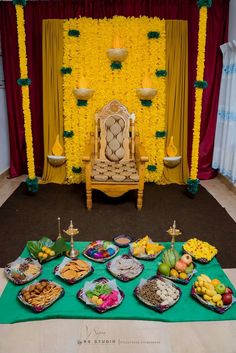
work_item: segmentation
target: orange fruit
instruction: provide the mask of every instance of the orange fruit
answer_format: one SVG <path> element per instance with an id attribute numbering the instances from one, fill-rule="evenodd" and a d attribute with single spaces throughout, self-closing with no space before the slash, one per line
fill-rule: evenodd
<path id="1" fill-rule="evenodd" d="M 179 274 L 179 278 L 181 279 L 185 279 L 184 280 L 188 278 L 188 275 L 186 273 L 182 272 Z"/>
<path id="2" fill-rule="evenodd" d="M 212 281 L 211 279 L 211 283 L 215 288 L 216 285 L 220 283 L 221 282 L 217 279 L 213 279 Z"/>
<path id="3" fill-rule="evenodd" d="M 178 278 L 179 276 L 178 271 L 175 269 L 171 269 L 170 274 L 171 278 L 172 277 Z"/>

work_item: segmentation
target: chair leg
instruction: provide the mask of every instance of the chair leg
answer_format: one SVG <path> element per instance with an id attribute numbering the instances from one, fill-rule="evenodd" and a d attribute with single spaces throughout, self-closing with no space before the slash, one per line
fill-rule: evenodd
<path id="1" fill-rule="evenodd" d="M 143 201 L 143 190 L 138 190 L 137 206 L 137 209 L 140 210 L 142 209 Z"/>
<path id="2" fill-rule="evenodd" d="M 88 190 L 87 188 L 86 192 L 87 204 L 87 209 L 90 210 L 92 209 L 92 190 L 90 189 Z"/>

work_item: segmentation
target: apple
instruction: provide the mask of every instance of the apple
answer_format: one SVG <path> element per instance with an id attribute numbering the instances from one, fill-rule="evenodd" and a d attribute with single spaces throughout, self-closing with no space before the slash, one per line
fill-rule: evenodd
<path id="1" fill-rule="evenodd" d="M 220 283 L 216 285 L 215 288 L 215 289 L 218 294 L 224 294 L 226 289 L 225 285 L 221 283 Z"/>
<path id="2" fill-rule="evenodd" d="M 187 266 L 191 264 L 192 262 L 192 258 L 189 254 L 185 254 L 181 257 L 181 261 L 185 262 L 187 265 Z"/>
<path id="3" fill-rule="evenodd" d="M 224 293 L 222 296 L 222 300 L 224 305 L 228 305 L 232 303 L 232 294 L 230 293 Z"/>
<path id="4" fill-rule="evenodd" d="M 233 292 L 231 288 L 227 287 L 226 286 L 225 293 L 228 294 L 233 294 Z"/>

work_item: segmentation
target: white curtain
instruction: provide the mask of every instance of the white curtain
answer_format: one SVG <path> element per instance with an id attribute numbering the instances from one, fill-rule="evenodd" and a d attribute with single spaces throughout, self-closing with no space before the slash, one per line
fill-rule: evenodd
<path id="1" fill-rule="evenodd" d="M 236 181 L 236 41 L 225 43 L 220 47 L 223 54 L 223 66 L 220 91 L 215 139 L 212 167 L 215 169 L 219 169 L 219 172 L 225 176 L 229 177 L 234 184 Z"/>

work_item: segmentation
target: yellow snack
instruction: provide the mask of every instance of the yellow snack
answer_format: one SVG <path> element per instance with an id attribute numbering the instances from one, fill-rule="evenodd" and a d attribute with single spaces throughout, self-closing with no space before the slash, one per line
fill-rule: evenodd
<path id="1" fill-rule="evenodd" d="M 47 248 L 46 246 L 43 246 L 42 249 L 43 252 L 45 252 Z"/>
<path id="2" fill-rule="evenodd" d="M 204 300 L 209 301 L 212 299 L 211 297 L 206 294 L 203 295 Z"/>
<path id="3" fill-rule="evenodd" d="M 47 259 L 48 258 L 48 254 L 44 253 L 42 257 L 44 258 L 42 259 Z"/>

